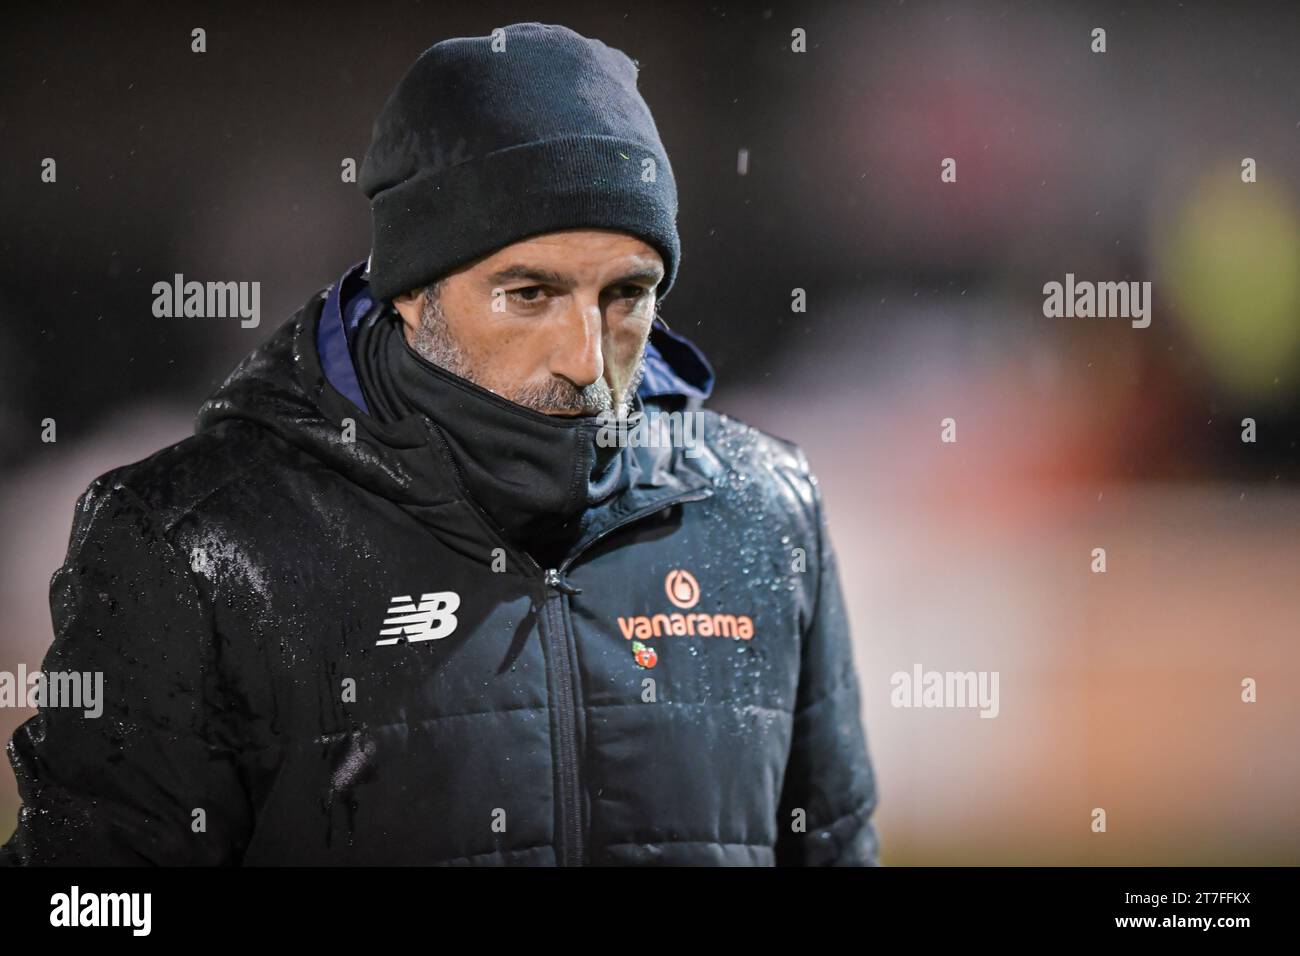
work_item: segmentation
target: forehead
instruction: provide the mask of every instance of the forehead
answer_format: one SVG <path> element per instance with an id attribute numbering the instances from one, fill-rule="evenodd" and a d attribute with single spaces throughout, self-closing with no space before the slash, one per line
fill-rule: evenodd
<path id="1" fill-rule="evenodd" d="M 662 257 L 654 248 L 636 236 L 610 230 L 588 229 L 573 229 L 540 234 L 506 246 L 478 262 L 475 271 L 493 271 L 515 265 L 534 265 L 575 274 L 583 272 L 631 266 L 662 266 Z"/>

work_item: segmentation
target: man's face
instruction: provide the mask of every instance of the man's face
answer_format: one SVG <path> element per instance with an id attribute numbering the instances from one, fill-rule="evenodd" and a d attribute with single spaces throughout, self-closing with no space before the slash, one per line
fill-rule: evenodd
<path id="1" fill-rule="evenodd" d="M 436 300 L 426 288 L 393 299 L 411 347 L 431 362 L 523 406 L 551 415 L 589 415 L 624 410 L 641 377 L 644 347 L 655 312 L 655 289 L 665 273 L 661 255 L 637 237 L 607 230 L 577 229 L 544 234 L 515 243 L 452 273 L 439 282 Z"/>

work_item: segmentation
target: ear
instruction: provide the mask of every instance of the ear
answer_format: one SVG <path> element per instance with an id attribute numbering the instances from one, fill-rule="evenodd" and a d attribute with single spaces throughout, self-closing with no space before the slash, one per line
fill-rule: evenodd
<path id="1" fill-rule="evenodd" d="M 400 294 L 392 299 L 392 304 L 401 317 L 408 333 L 418 330 L 424 303 L 424 293 L 422 289 L 416 289 Z"/>

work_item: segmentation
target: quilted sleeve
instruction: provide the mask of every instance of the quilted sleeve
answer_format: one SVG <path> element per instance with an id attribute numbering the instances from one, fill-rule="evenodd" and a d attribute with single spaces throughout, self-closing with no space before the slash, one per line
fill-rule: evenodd
<path id="1" fill-rule="evenodd" d="M 860 713 L 859 684 L 854 666 L 849 628 L 835 554 L 831 544 L 817 480 L 810 474 L 819 555 L 813 569 L 818 576 L 815 607 L 802 642 L 800 677 L 795 709 L 792 744 L 785 774 L 779 812 L 776 860 L 777 866 L 878 866 L 878 839 L 872 817 L 876 807 L 877 789 Z"/>
<path id="2" fill-rule="evenodd" d="M 0 865 L 208 865 L 237 863 L 251 828 L 249 803 L 239 780 L 235 750 L 223 722 L 210 613 L 197 590 L 187 561 L 164 539 L 149 510 L 132 492 L 112 480 L 113 472 L 96 480 L 79 500 L 66 560 L 51 578 L 50 599 L 54 639 L 41 667 L 44 673 L 74 674 L 82 683 L 81 707 L 43 705 L 14 734 L 7 749 L 23 801 L 14 835 L 0 851 Z"/>

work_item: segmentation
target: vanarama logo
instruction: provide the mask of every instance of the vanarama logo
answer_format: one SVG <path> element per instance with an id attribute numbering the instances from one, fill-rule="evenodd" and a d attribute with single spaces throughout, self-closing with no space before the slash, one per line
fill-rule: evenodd
<path id="1" fill-rule="evenodd" d="M 657 651 L 640 642 L 653 638 L 667 636 L 729 637 L 747 641 L 754 637 L 754 624 L 750 615 L 725 613 L 708 613 L 690 610 L 699 603 L 701 592 L 700 585 L 692 573 L 684 569 L 673 569 L 665 576 L 664 589 L 669 602 L 680 610 L 676 611 L 617 618 L 624 639 L 632 641 L 633 657 L 641 667 L 653 667 L 658 659 Z"/>
<path id="2" fill-rule="evenodd" d="M 679 569 L 668 572 L 665 581 L 665 591 L 670 601 L 677 607 L 683 609 L 690 609 L 698 603 L 700 592 L 698 582 L 690 572 Z"/>

